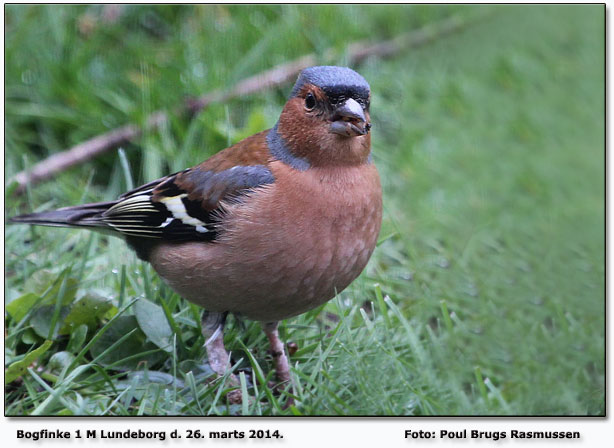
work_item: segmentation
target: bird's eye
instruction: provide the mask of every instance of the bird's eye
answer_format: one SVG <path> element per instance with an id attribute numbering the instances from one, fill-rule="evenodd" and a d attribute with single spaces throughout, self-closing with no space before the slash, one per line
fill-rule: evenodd
<path id="1" fill-rule="evenodd" d="M 316 105 L 316 100 L 313 94 L 312 93 L 308 93 L 305 99 L 305 108 L 308 110 L 312 110 Z"/>

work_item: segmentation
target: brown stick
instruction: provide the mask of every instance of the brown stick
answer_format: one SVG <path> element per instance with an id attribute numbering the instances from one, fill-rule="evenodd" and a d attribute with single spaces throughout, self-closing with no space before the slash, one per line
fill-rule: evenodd
<path id="1" fill-rule="evenodd" d="M 27 184 L 31 184 L 45 179 L 72 166 L 86 161 L 108 150 L 126 143 L 134 139 L 140 135 L 142 131 L 137 125 L 126 125 L 95 137 L 77 145 L 68 150 L 54 154 L 33 166 L 30 170 L 20 172 L 12 179 L 19 184 L 17 192 L 22 193 Z M 147 128 L 158 128 L 167 118 L 166 113 L 159 111 L 150 116 L 147 121 Z"/>
<path id="2" fill-rule="evenodd" d="M 144 130 L 136 125 L 130 124 L 92 138 L 65 151 L 59 152 L 36 164 L 30 169 L 19 172 L 12 180 L 19 184 L 15 191 L 19 194 L 25 191 L 26 186 L 45 180 L 60 172 L 80 163 L 87 161 L 100 154 L 138 138 Z M 455 16 L 398 36 L 392 39 L 376 43 L 361 41 L 350 44 L 347 48 L 349 65 L 359 64 L 369 57 L 388 58 L 406 49 L 422 46 L 436 39 L 464 29 L 469 24 L 486 16 L 485 12 L 467 19 Z M 188 113 L 193 116 L 213 102 L 221 102 L 273 88 L 291 81 L 305 68 L 317 64 L 318 58 L 313 53 L 275 67 L 241 81 L 227 92 L 215 91 L 188 102 L 178 112 Z M 148 118 L 144 129 L 156 129 L 168 119 L 166 111 L 156 111 Z M 335 56 L 334 50 L 327 50 L 323 59 L 332 61 Z"/>

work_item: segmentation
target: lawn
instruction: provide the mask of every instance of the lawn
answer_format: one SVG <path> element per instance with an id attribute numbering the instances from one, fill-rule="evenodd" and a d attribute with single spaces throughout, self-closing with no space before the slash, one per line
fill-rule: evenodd
<path id="1" fill-rule="evenodd" d="M 177 296 L 118 239 L 78 230 L 9 226 L 5 227 L 5 407 L 7 415 L 599 415 L 605 414 L 604 6 L 440 6 L 418 5 L 125 6 L 117 16 L 99 6 L 11 6 L 5 8 L 5 215 L 10 215 L 114 198 L 130 187 L 198 163 L 222 148 L 275 123 L 292 84 L 210 105 L 192 119 L 174 112 L 187 98 L 230 87 L 246 77 L 312 52 L 321 63 L 347 64 L 349 42 L 384 40 L 457 14 L 469 22 L 465 29 L 384 59 L 369 58 L 354 67 L 372 84 L 373 155 L 383 180 L 385 214 L 379 245 L 363 275 L 325 306 L 282 323 L 281 336 L 298 347 L 291 357 L 296 405 L 284 410 L 285 396 L 277 396 L 267 385 L 274 369 L 260 324 L 231 318 L 224 337 L 244 389 L 253 398 L 240 405 L 227 405 L 228 380 L 211 378 L 200 332 L 200 309 Z M 150 112 L 167 109 L 172 120 L 136 140 L 16 194 L 12 176 L 48 156 L 123 124 L 144 122 Z"/>

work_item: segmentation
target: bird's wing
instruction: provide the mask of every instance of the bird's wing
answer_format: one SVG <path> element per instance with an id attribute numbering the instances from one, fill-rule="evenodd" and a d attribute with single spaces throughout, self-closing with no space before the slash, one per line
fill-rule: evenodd
<path id="1" fill-rule="evenodd" d="M 273 183 L 275 179 L 268 167 L 269 157 L 264 132 L 247 139 L 215 155 L 200 165 L 151 182 L 122 195 L 119 200 L 98 216 L 101 221 L 120 233 L 133 237 L 161 238 L 167 240 L 178 241 L 199 240 L 210 241 L 216 238 L 219 222 L 223 216 L 223 204 L 239 202 L 250 192 L 257 188 Z"/>
<path id="2" fill-rule="evenodd" d="M 153 238 L 174 241 L 213 241 L 216 237 L 220 222 L 224 215 L 224 205 L 244 200 L 246 195 L 258 188 L 273 183 L 275 179 L 268 167 L 270 155 L 267 147 L 266 131 L 248 138 L 216 154 L 198 166 L 150 182 L 124 194 L 115 201 L 67 207 L 56 210 L 12 217 L 9 222 L 66 227 L 86 227 L 95 230 L 118 232 L 133 241 L 140 238 Z"/>

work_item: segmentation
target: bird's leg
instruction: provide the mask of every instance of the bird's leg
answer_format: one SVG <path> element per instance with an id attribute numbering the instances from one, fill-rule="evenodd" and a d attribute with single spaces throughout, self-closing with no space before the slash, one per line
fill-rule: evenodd
<path id="1" fill-rule="evenodd" d="M 230 364 L 230 358 L 228 353 L 225 348 L 223 341 L 223 330 L 227 313 L 217 313 L 205 311 L 202 318 L 202 331 L 205 338 L 205 346 L 210 366 L 215 373 L 222 376 L 226 371 Z"/>
<path id="2" fill-rule="evenodd" d="M 271 322 L 263 324 L 264 331 L 269 341 L 273 358 L 275 362 L 276 374 L 282 388 L 290 388 L 291 381 L 288 358 L 285 353 L 283 342 L 279 338 L 278 328 L 279 322 Z M 294 399 L 290 396 L 287 400 L 284 406 L 284 410 L 294 404 Z"/>
<path id="3" fill-rule="evenodd" d="M 276 373 L 279 381 L 283 383 L 290 383 L 290 375 L 288 359 L 285 353 L 284 346 L 279 337 L 278 328 L 279 322 L 270 322 L 263 325 L 265 333 L 268 337 L 271 348 L 273 358 L 275 362 Z"/>
<path id="4" fill-rule="evenodd" d="M 204 311 L 202 319 L 202 331 L 205 338 L 205 346 L 209 363 L 211 368 L 218 376 L 222 376 L 227 372 L 230 367 L 230 356 L 225 348 L 223 340 L 223 330 L 226 318 L 228 313 L 220 313 Z M 228 394 L 229 403 L 241 403 L 241 394 L 240 390 L 234 390 Z M 232 386 L 238 386 L 239 382 L 234 374 L 230 374 L 229 381 Z"/>

